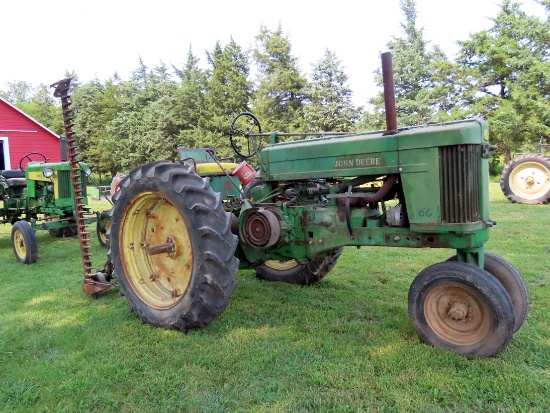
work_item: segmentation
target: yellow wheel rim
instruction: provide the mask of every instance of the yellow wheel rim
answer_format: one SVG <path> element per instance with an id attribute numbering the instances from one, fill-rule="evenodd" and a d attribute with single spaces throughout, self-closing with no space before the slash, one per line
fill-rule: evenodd
<path id="1" fill-rule="evenodd" d="M 537 162 L 525 162 L 514 168 L 509 177 L 509 186 L 513 193 L 525 199 L 536 199 L 548 193 L 550 189 L 550 171 L 543 165 Z"/>
<path id="2" fill-rule="evenodd" d="M 99 236 L 103 244 L 107 244 L 108 240 L 107 236 L 106 234 L 110 227 L 110 221 L 107 219 L 103 219 L 102 222 L 104 232 L 99 231 Z"/>
<path id="3" fill-rule="evenodd" d="M 123 268 L 130 286 L 140 299 L 150 307 L 158 309 L 169 309 L 178 303 L 184 295 L 189 285 L 192 276 L 193 266 L 193 252 L 186 222 L 177 208 L 159 193 L 153 192 L 142 192 L 131 200 L 125 210 L 121 222 L 119 234 L 119 245 L 120 257 Z"/>
<path id="4" fill-rule="evenodd" d="M 269 260 L 264 263 L 267 267 L 280 271 L 282 271 L 292 269 L 298 266 L 299 265 L 296 260 L 281 261 L 275 260 Z"/>
<path id="5" fill-rule="evenodd" d="M 427 323 L 438 337 L 452 344 L 463 346 L 472 345 L 481 341 L 488 333 L 491 322 L 489 312 L 476 293 L 464 285 L 458 284 L 448 284 L 434 288 L 427 294 L 424 304 L 424 312 Z"/>
<path id="6" fill-rule="evenodd" d="M 14 241 L 13 239 L 15 251 L 18 257 L 22 259 L 26 257 L 26 252 L 27 250 L 24 238 L 22 233 L 18 230 L 17 229 L 14 233 Z"/>

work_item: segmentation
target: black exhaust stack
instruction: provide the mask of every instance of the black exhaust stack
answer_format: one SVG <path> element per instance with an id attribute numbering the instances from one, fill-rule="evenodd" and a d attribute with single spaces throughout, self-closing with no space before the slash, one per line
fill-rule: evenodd
<path id="1" fill-rule="evenodd" d="M 386 130 L 385 135 L 388 135 L 398 133 L 395 98 L 395 92 L 393 75 L 392 56 L 390 52 L 386 52 L 381 55 L 384 93 L 384 98 L 386 117 Z"/>

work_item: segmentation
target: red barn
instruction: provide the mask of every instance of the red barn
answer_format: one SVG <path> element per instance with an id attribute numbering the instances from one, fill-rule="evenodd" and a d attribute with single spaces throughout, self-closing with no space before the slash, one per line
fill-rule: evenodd
<path id="1" fill-rule="evenodd" d="M 27 154 L 34 152 L 38 152 L 42 154 L 47 158 L 48 162 L 60 162 L 60 137 L 0 97 L 0 170 L 18 169 L 21 159 Z M 34 155 L 31 160 L 41 161 L 42 157 Z M 23 168 L 28 160 L 23 161 Z"/>

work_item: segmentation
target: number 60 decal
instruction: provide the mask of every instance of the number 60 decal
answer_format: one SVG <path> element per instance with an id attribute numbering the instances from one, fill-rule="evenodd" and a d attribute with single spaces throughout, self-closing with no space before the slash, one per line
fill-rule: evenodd
<path id="1" fill-rule="evenodd" d="M 423 208 L 418 211 L 418 216 L 421 217 L 430 217 L 432 216 L 434 211 L 430 209 L 427 209 Z"/>

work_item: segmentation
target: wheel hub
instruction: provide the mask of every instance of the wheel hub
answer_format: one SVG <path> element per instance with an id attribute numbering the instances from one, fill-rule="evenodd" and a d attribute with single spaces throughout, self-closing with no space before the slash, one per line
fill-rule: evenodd
<path id="1" fill-rule="evenodd" d="M 467 304 L 465 302 L 459 301 L 461 302 L 455 302 L 450 304 L 449 308 L 448 313 L 447 313 L 450 318 L 455 321 L 466 321 L 469 312 Z"/>
<path id="2" fill-rule="evenodd" d="M 426 297 L 424 305 L 424 312 L 426 321 L 437 335 L 447 341 L 456 345 L 471 345 L 476 343 L 483 339 L 488 331 L 491 322 L 486 309 L 474 292 L 465 286 L 459 285 L 447 284 L 435 288 L 430 291 Z"/>

